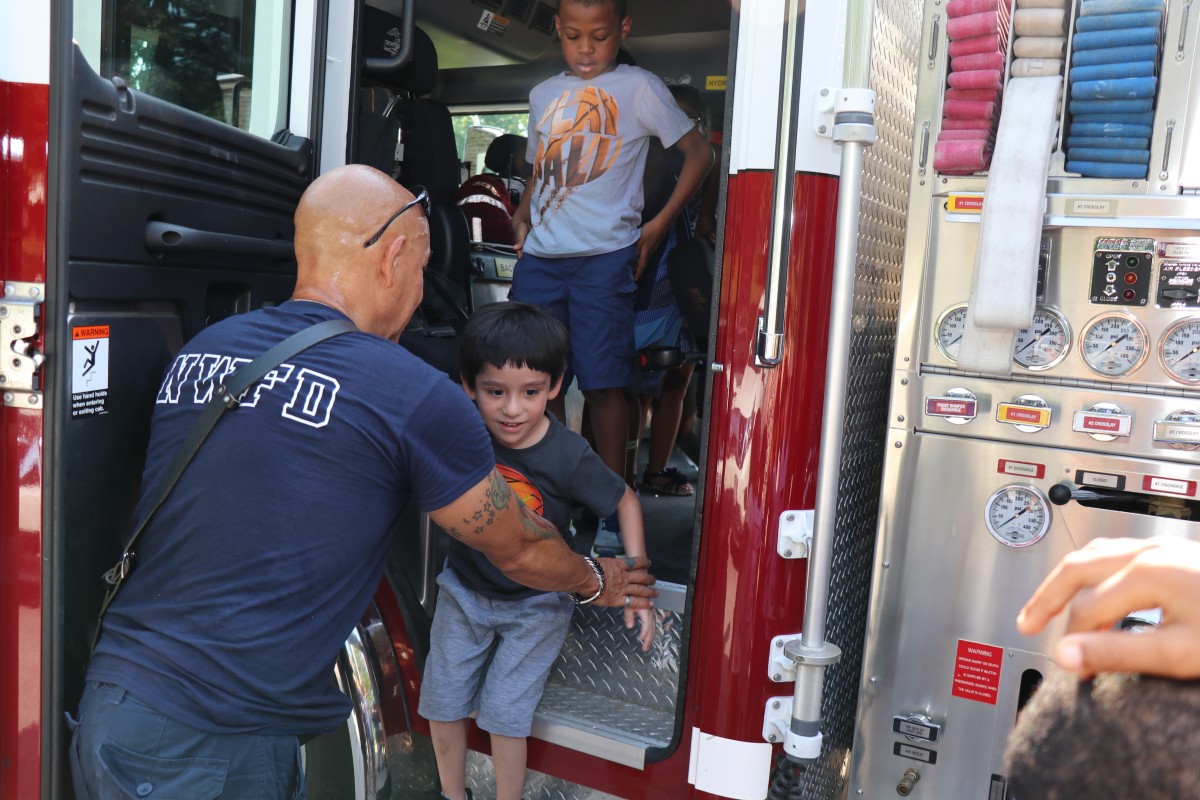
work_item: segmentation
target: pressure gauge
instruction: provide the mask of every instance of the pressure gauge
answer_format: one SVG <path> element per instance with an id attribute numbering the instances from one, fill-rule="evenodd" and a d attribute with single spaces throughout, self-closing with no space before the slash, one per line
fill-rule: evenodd
<path id="1" fill-rule="evenodd" d="M 1200 319 L 1189 318 L 1180 321 L 1168 328 L 1160 342 L 1159 353 L 1161 365 L 1170 377 L 1184 384 L 1200 384 Z"/>
<path id="2" fill-rule="evenodd" d="M 1018 484 L 1013 484 L 1001 488 L 990 497 L 985 508 L 985 523 L 990 533 L 1003 544 L 1012 547 L 1026 547 L 1039 541 L 1049 529 L 1051 520 L 1048 500 L 1042 492 L 1033 486 Z"/>
<path id="3" fill-rule="evenodd" d="M 944 356 L 952 361 L 957 361 L 958 355 L 966 325 L 967 311 L 967 304 L 959 304 L 946 309 L 937 320 L 935 333 L 937 346 Z"/>
<path id="4" fill-rule="evenodd" d="M 1130 315 L 1122 313 L 1109 313 L 1097 317 L 1089 323 L 1081 338 L 1082 357 L 1090 370 L 1107 377 L 1118 377 L 1130 374 L 1141 366 L 1147 354 L 1148 335 L 1143 325 Z"/>
<path id="5" fill-rule="evenodd" d="M 1046 308 L 1037 308 L 1034 313 L 1031 327 L 1017 331 L 1014 343 L 1013 359 L 1021 366 L 1034 371 L 1049 369 L 1063 360 L 1070 348 L 1070 333 L 1065 319 L 1056 311 Z"/>

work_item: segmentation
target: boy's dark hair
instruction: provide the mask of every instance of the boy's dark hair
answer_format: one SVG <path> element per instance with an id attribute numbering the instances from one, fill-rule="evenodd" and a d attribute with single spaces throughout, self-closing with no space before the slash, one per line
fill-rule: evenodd
<path id="1" fill-rule="evenodd" d="M 1126 674 L 1103 674 L 1084 682 L 1069 672 L 1049 675 L 1019 715 L 1015 729 L 1011 732 L 1003 764 L 1008 778 L 1008 797 L 1012 800 L 1073 800 L 1077 798 L 1121 797 L 1142 800 L 1168 800 L 1200 797 L 1200 770 L 1195 757 L 1200 748 L 1200 683 Z"/>
<path id="2" fill-rule="evenodd" d="M 622 22 L 628 15 L 627 10 L 627 0 L 559 0 L 556 4 L 556 14 L 560 11 L 564 2 L 570 2 L 589 7 L 599 5 L 609 5 L 613 6 L 617 16 L 618 22 Z"/>
<path id="3" fill-rule="evenodd" d="M 460 376 L 474 390 L 476 378 L 488 364 L 498 368 L 509 366 L 526 367 L 550 375 L 552 385 L 563 375 L 569 350 L 569 337 L 566 328 L 552 315 L 542 308 L 525 303 L 511 301 L 488 304 L 475 311 L 462 332 L 459 363 Z"/>

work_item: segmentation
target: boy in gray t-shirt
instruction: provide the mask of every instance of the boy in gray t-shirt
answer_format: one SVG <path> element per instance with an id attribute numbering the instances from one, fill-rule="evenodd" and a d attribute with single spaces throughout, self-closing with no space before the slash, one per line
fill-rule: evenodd
<path id="1" fill-rule="evenodd" d="M 575 604 L 564 594 L 534 590 L 506 578 L 494 565 L 454 538 L 442 574 L 418 710 L 429 722 L 444 797 L 459 800 L 466 794 L 464 783 L 468 717 L 477 713 L 477 725 L 490 734 L 498 800 L 519 800 L 524 782 L 527 737 L 550 670 L 566 638 Z M 567 349 L 567 331 L 545 310 L 521 302 L 491 303 L 477 310 L 463 331 L 460 356 L 461 379 L 490 432 L 498 469 L 523 503 L 562 530 L 569 528 L 571 501 L 579 501 L 600 516 L 615 513 L 622 521 L 629 556 L 646 555 L 640 503 L 620 475 L 607 468 L 583 439 L 546 414 L 547 401 L 560 391 Z M 626 628 L 640 624 L 638 638 L 644 652 L 650 648 L 655 632 L 655 611 L 625 609 Z"/>
<path id="2" fill-rule="evenodd" d="M 622 389 L 629 385 L 635 356 L 633 314 L 636 278 L 686 202 L 696 192 L 713 161 L 712 149 L 680 109 L 661 80 L 645 70 L 617 63 L 618 50 L 632 26 L 623 0 L 560 0 L 555 22 L 568 70 L 545 81 L 531 91 L 527 158 L 534 171 L 512 222 L 519 260 L 515 269 L 511 298 L 545 307 L 566 326 L 571 336 L 568 384 L 573 373 L 586 399 L 596 450 L 607 466 L 620 475 L 625 469 L 626 414 Z M 682 150 L 685 160 L 676 186 L 661 212 L 640 227 L 643 175 L 649 136 Z M 561 400 L 553 408 L 561 420 Z"/>

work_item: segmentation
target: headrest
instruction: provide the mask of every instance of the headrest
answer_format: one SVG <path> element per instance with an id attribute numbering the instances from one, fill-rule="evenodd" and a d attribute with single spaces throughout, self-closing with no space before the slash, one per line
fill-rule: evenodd
<path id="1" fill-rule="evenodd" d="M 531 175 L 531 168 L 525 160 L 527 141 L 526 137 L 513 134 L 502 134 L 490 143 L 485 155 L 485 166 L 497 174 L 525 179 Z"/>
<path id="2" fill-rule="evenodd" d="M 437 53 L 429 36 L 419 28 L 414 28 L 413 53 L 410 62 L 402 68 L 387 71 L 364 68 L 367 78 L 395 90 L 414 93 L 419 96 L 425 95 L 432 91 L 437 82 L 438 66 Z M 401 18 L 365 4 L 361 7 L 360 26 L 360 51 L 363 58 L 391 58 L 399 51 L 404 28 Z"/>

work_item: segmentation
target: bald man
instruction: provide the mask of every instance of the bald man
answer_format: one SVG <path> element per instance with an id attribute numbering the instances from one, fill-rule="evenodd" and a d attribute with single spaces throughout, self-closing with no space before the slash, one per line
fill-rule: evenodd
<path id="1" fill-rule="evenodd" d="M 511 578 L 532 587 L 570 592 L 603 605 L 647 608 L 653 593 L 645 559 L 587 561 L 571 552 L 554 529 L 519 503 L 495 468 L 488 434 L 466 395 L 448 379 L 394 343 L 422 298 L 422 272 L 430 253 L 424 201 L 369 166 L 346 166 L 319 177 L 304 194 L 295 213 L 297 280 L 292 300 L 215 323 L 186 344 L 165 374 L 153 416 L 138 521 L 147 513 L 151 494 L 214 388 L 239 366 L 298 331 L 327 320 L 350 319 L 359 330 L 321 342 L 270 371 L 214 429 L 139 537 L 137 565 L 109 609 L 89 668 L 70 756 L 77 797 L 303 798 L 299 742 L 344 723 L 351 706 L 332 681 L 333 661 L 379 583 L 398 516 L 410 497 L 451 535 L 482 551 Z"/>

